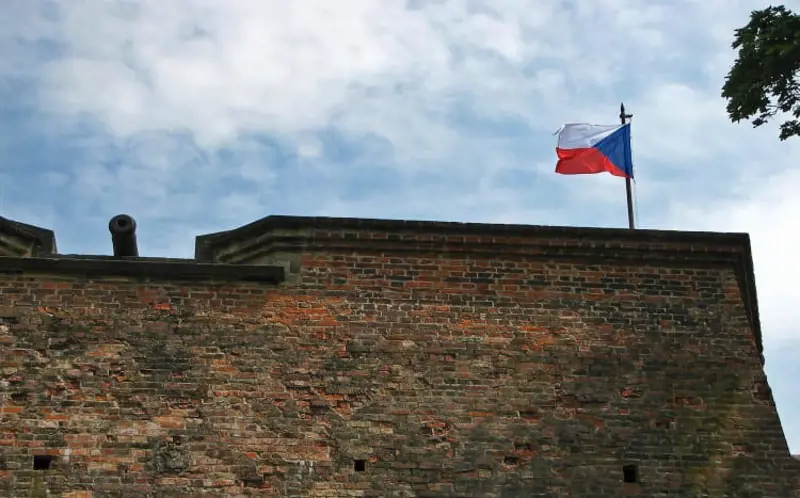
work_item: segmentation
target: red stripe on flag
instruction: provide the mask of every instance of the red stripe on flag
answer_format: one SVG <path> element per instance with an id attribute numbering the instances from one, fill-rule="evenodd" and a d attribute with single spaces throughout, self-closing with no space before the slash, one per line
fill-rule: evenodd
<path id="1" fill-rule="evenodd" d="M 604 154 L 595 148 L 589 148 L 567 149 L 555 148 L 559 159 L 556 166 L 556 173 L 567 175 L 588 174 L 594 174 L 606 172 L 619 177 L 626 177 L 627 175 L 613 164 Z"/>

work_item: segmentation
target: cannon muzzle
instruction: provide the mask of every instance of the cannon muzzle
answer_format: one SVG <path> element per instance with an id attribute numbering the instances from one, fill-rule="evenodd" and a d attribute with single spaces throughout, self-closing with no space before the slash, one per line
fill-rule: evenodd
<path id="1" fill-rule="evenodd" d="M 112 218 L 109 223 L 109 229 L 112 237 L 113 251 L 115 257 L 138 257 L 138 249 L 136 237 L 136 221 L 131 217 L 123 213 Z"/>

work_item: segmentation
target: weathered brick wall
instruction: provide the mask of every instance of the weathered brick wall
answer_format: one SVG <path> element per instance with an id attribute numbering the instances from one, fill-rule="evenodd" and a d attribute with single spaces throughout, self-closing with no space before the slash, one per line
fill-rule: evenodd
<path id="1" fill-rule="evenodd" d="M 787 497 L 796 491 L 798 465 L 789 455 L 732 265 L 675 263 L 649 266 L 528 257 L 522 254 L 490 255 L 307 250 L 293 261 L 298 274 L 282 285 L 165 282 L 20 273 L 0 277 L 0 494 L 8 496 L 231 496 L 520 497 L 684 496 Z M 625 464 L 637 466 L 637 483 L 622 483 Z"/>

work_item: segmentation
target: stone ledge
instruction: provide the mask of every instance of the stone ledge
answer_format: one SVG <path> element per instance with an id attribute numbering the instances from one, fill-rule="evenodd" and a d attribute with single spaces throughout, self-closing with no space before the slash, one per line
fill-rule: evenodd
<path id="1" fill-rule="evenodd" d="M 198 238 L 209 238 L 233 234 L 245 236 L 256 234 L 267 230 L 286 229 L 291 230 L 306 229 L 329 230 L 359 230 L 397 232 L 447 232 L 473 235 L 477 234 L 531 236 L 546 234 L 571 237 L 580 236 L 592 239 L 624 238 L 634 240 L 652 238 L 664 240 L 685 239 L 718 239 L 722 237 L 740 237 L 746 234 L 727 234 L 711 232 L 691 232 L 685 231 L 641 229 L 633 230 L 617 228 L 582 227 L 458 222 L 355 218 L 314 217 L 271 215 L 234 229 L 202 236 Z"/>
<path id="2" fill-rule="evenodd" d="M 23 274 L 30 273 L 78 276 L 90 278 L 124 277 L 157 280 L 184 281 L 239 281 L 277 284 L 285 281 L 285 270 L 283 266 L 273 265 L 250 265 L 211 263 L 201 263 L 194 260 L 147 258 L 132 258 L 120 259 L 108 257 L 69 257 L 29 258 L 0 257 L 0 274 Z"/>
<path id="3" fill-rule="evenodd" d="M 274 252 L 285 249 L 294 250 L 298 247 L 320 249 L 343 249 L 357 246 L 360 250 L 457 252 L 462 251 L 502 254 L 510 252 L 524 252 L 533 256 L 542 253 L 584 251 L 588 250 L 600 256 L 613 252 L 725 254 L 729 256 L 745 252 L 750 246 L 749 235 L 740 233 L 686 232 L 678 231 L 516 225 L 311 217 L 270 216 L 236 229 L 199 236 L 196 240 L 195 258 L 199 261 L 245 261 L 251 252 Z"/>

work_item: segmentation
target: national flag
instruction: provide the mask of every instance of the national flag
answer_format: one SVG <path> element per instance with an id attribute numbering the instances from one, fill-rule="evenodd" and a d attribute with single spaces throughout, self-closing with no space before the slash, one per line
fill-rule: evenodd
<path id="1" fill-rule="evenodd" d="M 593 174 L 607 172 L 615 176 L 633 178 L 633 167 L 631 149 L 630 123 L 616 125 L 565 124 L 559 132 L 556 150 L 558 158 L 556 173 L 568 175 L 583 174 Z"/>

